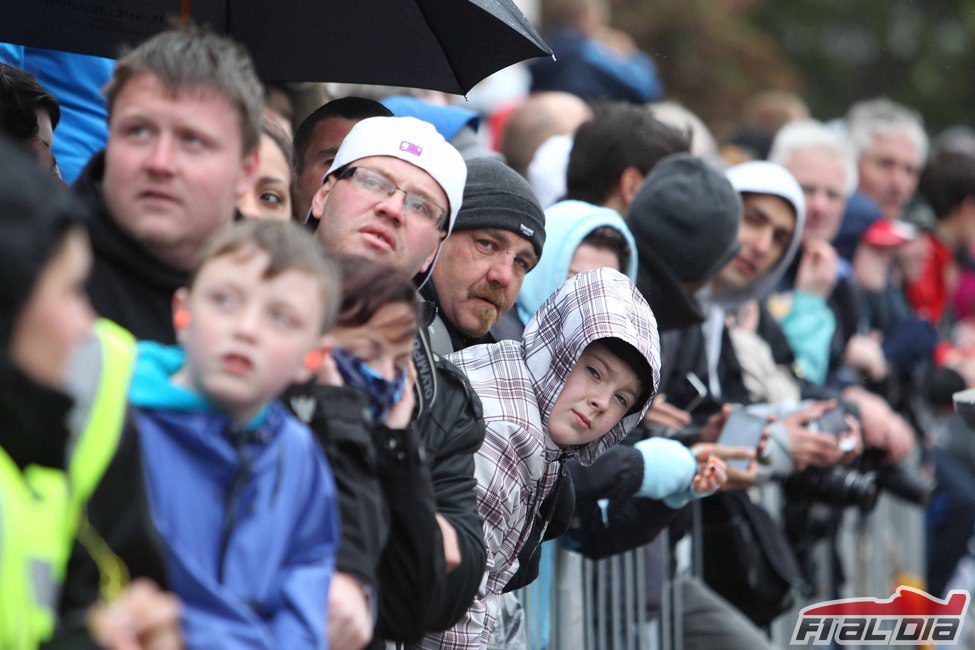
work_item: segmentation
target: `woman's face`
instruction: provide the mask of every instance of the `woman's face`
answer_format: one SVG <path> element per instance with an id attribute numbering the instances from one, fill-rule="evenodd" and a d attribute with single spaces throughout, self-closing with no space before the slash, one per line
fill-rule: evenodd
<path id="1" fill-rule="evenodd" d="M 73 349 L 91 333 L 94 321 L 94 313 L 85 290 L 85 284 L 91 265 L 91 254 L 87 235 L 80 228 L 73 228 L 64 237 L 63 241 L 42 271 L 27 302 L 21 311 L 15 323 L 10 346 L 11 358 L 21 371 L 37 382 L 49 388 L 57 389 L 63 386 L 69 357 Z"/>
<path id="2" fill-rule="evenodd" d="M 282 151 L 268 135 L 261 134 L 258 178 L 253 188 L 238 200 L 237 209 L 248 218 L 273 219 L 286 221 L 291 219 L 292 207 L 290 190 L 292 179 L 291 168 Z"/>
<path id="3" fill-rule="evenodd" d="M 351 327 L 336 326 L 331 335 L 337 347 L 361 359 L 373 370 L 389 381 L 393 381 L 401 372 L 405 372 L 412 356 L 413 344 L 417 326 L 415 316 L 408 306 L 402 303 L 393 303 L 382 306 L 367 323 L 361 326 Z"/>

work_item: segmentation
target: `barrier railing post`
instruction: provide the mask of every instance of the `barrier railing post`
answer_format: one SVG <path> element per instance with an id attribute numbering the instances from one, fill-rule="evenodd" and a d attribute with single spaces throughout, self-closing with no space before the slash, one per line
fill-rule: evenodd
<path id="1" fill-rule="evenodd" d="M 661 650 L 674 650 L 673 639 L 673 598 L 674 584 L 673 561 L 671 549 L 669 529 L 665 528 L 661 533 L 664 547 L 664 564 L 663 585 L 661 597 L 660 626 L 660 644 Z"/>
<path id="2" fill-rule="evenodd" d="M 648 650 L 651 646 L 649 638 L 648 619 L 646 591 L 648 587 L 647 582 L 648 558 L 643 548 L 634 551 L 635 579 L 635 594 L 636 620 L 637 628 L 636 632 L 637 650 Z"/>

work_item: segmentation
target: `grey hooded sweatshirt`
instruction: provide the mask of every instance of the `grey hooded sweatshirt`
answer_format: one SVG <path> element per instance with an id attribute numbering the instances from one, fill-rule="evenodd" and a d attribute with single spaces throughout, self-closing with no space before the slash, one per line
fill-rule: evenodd
<path id="1" fill-rule="evenodd" d="M 730 168 L 726 173 L 734 189 L 740 193 L 768 194 L 781 197 L 791 204 L 796 215 L 796 221 L 791 240 L 782 256 L 771 269 L 748 285 L 739 289 L 729 289 L 716 296 L 709 285 L 697 293 L 707 319 L 703 325 L 710 384 L 709 389 L 714 396 L 721 396 L 721 388 L 717 381 L 717 366 L 720 354 L 726 315 L 736 310 L 750 300 L 755 299 L 761 301 L 775 289 L 798 252 L 805 221 L 805 205 L 800 186 L 786 170 L 777 164 L 763 161 L 752 161 Z"/>

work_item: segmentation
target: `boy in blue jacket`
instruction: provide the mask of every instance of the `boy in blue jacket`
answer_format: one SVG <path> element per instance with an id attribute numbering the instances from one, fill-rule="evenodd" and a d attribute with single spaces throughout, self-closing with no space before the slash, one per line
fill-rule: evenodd
<path id="1" fill-rule="evenodd" d="M 188 285 L 173 298 L 178 345 L 170 347 L 142 342 L 130 394 L 132 423 L 138 432 L 148 510 L 161 542 L 168 585 L 183 600 L 183 627 L 187 648 L 324 648 L 327 595 L 340 531 L 333 482 L 327 462 L 307 429 L 274 399 L 292 382 L 309 380 L 319 359 L 322 334 L 333 325 L 341 295 L 334 268 L 312 236 L 290 223 L 251 221 L 221 230 L 205 249 Z"/>

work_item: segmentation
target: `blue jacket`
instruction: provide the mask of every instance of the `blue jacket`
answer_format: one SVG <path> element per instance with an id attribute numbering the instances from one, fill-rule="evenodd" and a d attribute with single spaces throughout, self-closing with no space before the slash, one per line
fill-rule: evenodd
<path id="1" fill-rule="evenodd" d="M 183 630 L 188 648 L 325 648 L 326 603 L 339 535 L 338 512 L 331 470 L 308 430 L 275 402 L 244 427 L 235 427 L 200 396 L 169 383 L 170 376 L 184 364 L 182 349 L 142 342 L 129 397 L 141 445 L 146 489 L 152 520 L 163 541 L 169 586 L 183 601 Z"/>
<path id="2" fill-rule="evenodd" d="M 53 152 L 64 180 L 69 185 L 73 184 L 90 157 L 104 148 L 108 134 L 108 120 L 107 103 L 100 90 L 111 78 L 115 61 L 105 58 L 0 42 L 0 62 L 20 68 L 35 76 L 40 84 L 59 101 L 61 109 L 61 119 L 56 129 L 53 144 Z"/>
<path id="3" fill-rule="evenodd" d="M 555 53 L 555 57 L 536 60 L 529 65 L 533 76 L 531 91 L 563 91 L 572 93 L 588 101 L 597 100 L 611 100 L 644 103 L 656 101 L 663 97 L 664 90 L 652 58 L 641 50 L 628 55 L 622 55 L 600 42 L 589 38 L 574 28 L 562 28 L 546 36 L 546 41 Z"/>
<path id="4" fill-rule="evenodd" d="M 463 127 L 469 127 L 475 132 L 479 129 L 480 118 L 476 112 L 457 106 L 449 105 L 445 106 L 435 105 L 417 98 L 406 96 L 392 96 L 381 101 L 396 117 L 411 116 L 431 123 L 444 138 L 449 141 L 453 139 Z"/>

